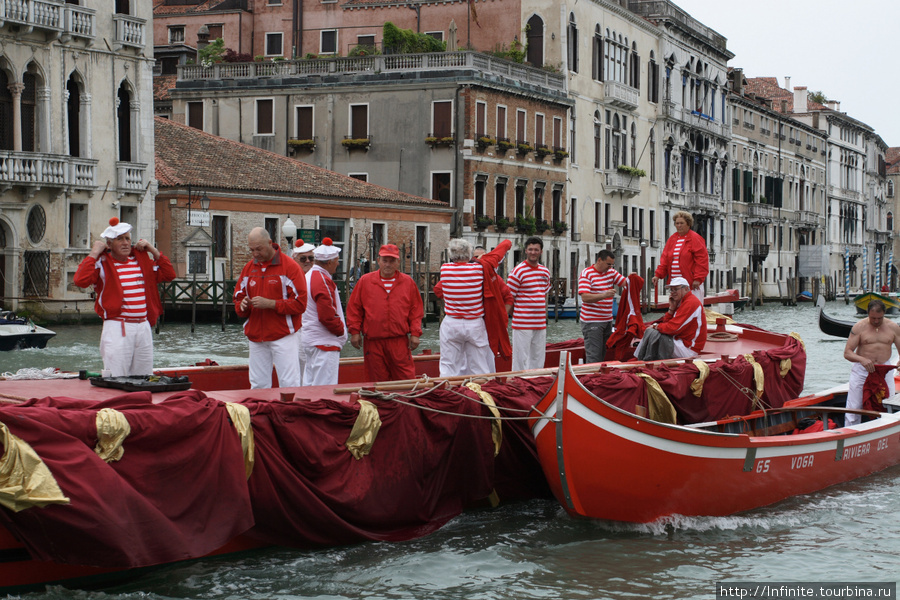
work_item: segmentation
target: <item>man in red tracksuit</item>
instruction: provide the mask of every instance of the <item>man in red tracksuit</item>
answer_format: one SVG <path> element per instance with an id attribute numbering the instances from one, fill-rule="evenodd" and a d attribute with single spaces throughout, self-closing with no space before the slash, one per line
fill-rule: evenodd
<path id="1" fill-rule="evenodd" d="M 302 316 L 307 304 L 307 287 L 303 272 L 296 262 L 282 253 L 279 246 L 273 243 L 267 231 L 262 227 L 252 229 L 248 237 L 248 246 L 253 258 L 244 267 L 237 281 L 233 298 L 237 316 L 246 319 L 243 328 L 249 342 L 249 376 L 252 389 L 271 388 L 273 365 L 278 377 L 280 387 L 298 387 L 301 383 L 298 358 L 300 331 L 302 324 Z"/>
<path id="2" fill-rule="evenodd" d="M 682 277 L 674 277 L 668 285 L 670 291 L 668 311 L 661 319 L 651 324 L 645 329 L 643 338 L 634 353 L 636 358 L 647 361 L 676 358 L 692 358 L 698 355 L 705 345 L 707 334 L 706 316 L 699 299 L 691 293 L 690 283 Z"/>
<path id="3" fill-rule="evenodd" d="M 421 334 L 424 309 L 419 289 L 411 277 L 399 271 L 399 248 L 392 243 L 381 247 L 378 258 L 379 271 L 368 273 L 360 277 L 350 297 L 347 309 L 347 321 L 351 344 L 356 348 L 364 347 L 364 361 L 369 381 L 411 379 L 416 377 L 411 352 L 418 347 Z"/>

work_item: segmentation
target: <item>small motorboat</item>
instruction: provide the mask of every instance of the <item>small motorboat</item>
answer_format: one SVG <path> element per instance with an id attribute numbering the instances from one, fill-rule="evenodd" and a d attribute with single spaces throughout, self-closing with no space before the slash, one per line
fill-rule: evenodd
<path id="1" fill-rule="evenodd" d="M 548 318 L 553 319 L 557 318 L 564 319 L 578 319 L 579 309 L 574 298 L 567 298 L 563 303 L 548 304 Z"/>
<path id="2" fill-rule="evenodd" d="M 875 299 L 881 300 L 885 305 L 886 309 L 885 314 L 892 315 L 900 314 L 900 301 L 896 298 L 890 297 L 872 292 L 856 295 L 853 301 L 857 309 L 857 313 L 863 315 L 867 314 L 869 302 Z"/>
<path id="3" fill-rule="evenodd" d="M 21 317 L 10 311 L 2 311 L 0 315 L 0 351 L 5 351 L 28 348 L 45 348 L 48 340 L 55 336 L 56 332 L 34 324 L 29 318 Z"/>
<path id="4" fill-rule="evenodd" d="M 848 321 L 837 319 L 826 314 L 824 310 L 825 300 L 823 296 L 819 296 L 816 304 L 818 315 L 818 324 L 821 331 L 826 334 L 837 337 L 848 338 L 855 322 Z"/>
<path id="5" fill-rule="evenodd" d="M 812 302 L 813 300 L 812 293 L 809 291 L 803 291 L 796 295 L 795 302 Z"/>

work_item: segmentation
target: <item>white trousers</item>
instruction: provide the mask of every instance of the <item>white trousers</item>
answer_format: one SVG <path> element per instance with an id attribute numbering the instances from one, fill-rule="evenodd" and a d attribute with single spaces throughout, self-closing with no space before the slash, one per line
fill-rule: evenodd
<path id="1" fill-rule="evenodd" d="M 340 351 L 328 351 L 322 350 L 314 346 L 306 347 L 306 360 L 305 369 L 303 377 L 306 386 L 325 385 L 336 385 L 338 381 L 340 355 Z"/>
<path id="2" fill-rule="evenodd" d="M 306 349 L 304 348 L 303 337 L 303 329 L 297 333 L 299 341 L 298 344 L 299 350 L 298 354 L 299 358 L 300 380 L 300 386 L 304 385 L 303 380 L 304 375 L 307 361 L 306 354 Z"/>
<path id="3" fill-rule="evenodd" d="M 546 329 L 512 329 L 512 370 L 519 370 L 538 369 L 544 367 L 546 350 Z"/>
<path id="4" fill-rule="evenodd" d="M 692 289 L 692 294 L 700 300 L 701 307 L 703 305 L 705 294 L 705 284 L 701 283 L 700 287 L 696 290 Z"/>
<path id="5" fill-rule="evenodd" d="M 153 345 L 152 330 L 148 321 L 137 323 L 126 322 L 111 320 L 106 320 L 103 324 L 100 342 L 100 352 L 105 370 L 109 370 L 112 377 L 118 377 L 136 375 L 151 375 L 153 370 Z"/>
<path id="6" fill-rule="evenodd" d="M 849 387 L 846 404 L 846 408 L 851 409 L 862 409 L 863 399 L 863 390 L 865 381 L 870 373 L 859 363 L 854 363 L 852 367 L 849 382 Z M 895 370 L 890 370 L 885 376 L 888 392 L 887 398 L 889 398 L 894 394 L 895 390 L 894 380 Z M 855 425 L 861 423 L 861 415 L 857 414 L 845 414 L 845 426 Z"/>
<path id="7" fill-rule="evenodd" d="M 249 376 L 251 389 L 264 389 L 271 388 L 273 365 L 278 377 L 279 387 L 299 387 L 301 379 L 297 357 L 299 349 L 299 331 L 276 340 L 265 342 L 249 342 Z"/>
<path id="8" fill-rule="evenodd" d="M 445 316 L 440 326 L 440 377 L 489 373 L 495 372 L 494 355 L 490 347 L 483 318 L 475 319 L 461 319 Z"/>

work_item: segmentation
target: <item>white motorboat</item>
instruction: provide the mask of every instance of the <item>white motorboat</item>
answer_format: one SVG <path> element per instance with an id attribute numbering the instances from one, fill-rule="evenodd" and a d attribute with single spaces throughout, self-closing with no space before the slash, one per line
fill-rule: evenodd
<path id="1" fill-rule="evenodd" d="M 27 348 L 45 348 L 49 339 L 56 335 L 56 332 L 34 324 L 29 318 L 21 317 L 10 311 L 1 311 L 0 316 L 0 351 L 4 351 Z"/>

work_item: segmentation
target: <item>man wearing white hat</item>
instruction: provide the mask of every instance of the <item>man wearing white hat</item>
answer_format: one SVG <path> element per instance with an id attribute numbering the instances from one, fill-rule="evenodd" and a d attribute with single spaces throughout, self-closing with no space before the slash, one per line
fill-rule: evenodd
<path id="1" fill-rule="evenodd" d="M 277 374 L 280 387 L 296 387 L 301 385 L 298 359 L 302 315 L 307 303 L 307 290 L 302 271 L 294 261 L 286 258 L 278 245 L 273 243 L 268 232 L 262 227 L 253 228 L 248 237 L 248 247 L 253 258 L 243 268 L 235 286 L 234 301 L 237 316 L 246 319 L 243 328 L 249 342 L 249 378 L 252 389 L 271 388 L 273 365 Z"/>
<path id="2" fill-rule="evenodd" d="M 675 358 L 693 358 L 704 348 L 707 336 L 707 326 L 705 313 L 700 300 L 691 293 L 691 285 L 684 277 L 673 277 L 669 282 L 669 306 L 665 315 L 660 319 L 652 323 L 645 329 L 643 338 L 635 350 L 635 357 L 641 360 L 659 360 Z"/>
<path id="3" fill-rule="evenodd" d="M 74 276 L 74 283 L 81 288 L 94 287 L 95 311 L 104 321 L 101 336 L 100 351 L 104 366 L 113 377 L 153 374 L 153 350 L 152 327 L 162 312 L 157 283 L 174 280 L 176 274 L 171 262 L 146 240 L 142 239 L 132 246 L 131 235 L 132 226 L 113 217 L 99 239 L 95 241 L 89 254 L 80 264 Z"/>
<path id="4" fill-rule="evenodd" d="M 314 249 L 315 264 L 306 275 L 307 287 L 309 291 L 309 302 L 303 315 L 304 345 L 306 352 L 306 365 L 304 373 L 304 385 L 337 385 L 340 354 L 341 349 L 348 337 L 343 310 L 337 287 L 331 275 L 338 269 L 340 248 L 334 246 L 331 238 L 324 238 L 321 245 Z"/>
<path id="5" fill-rule="evenodd" d="M 301 239 L 297 239 L 292 250 L 292 256 L 294 260 L 301 268 L 305 276 L 312 268 L 315 260 L 313 254 L 315 246 Z M 306 362 L 306 354 L 305 345 L 303 339 L 303 330 L 301 329 L 299 333 L 299 361 L 301 381 L 300 385 L 303 385 L 303 374 L 305 370 Z"/>

